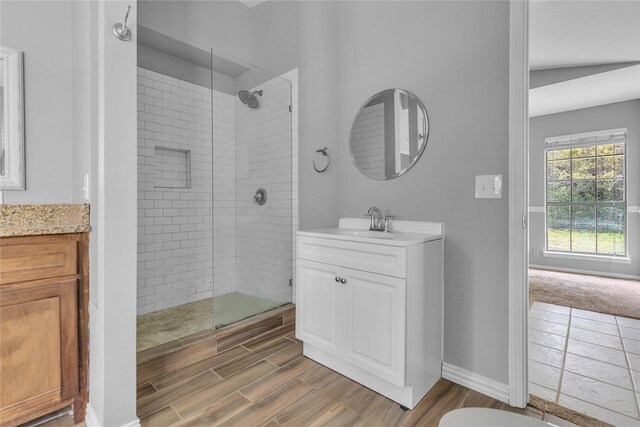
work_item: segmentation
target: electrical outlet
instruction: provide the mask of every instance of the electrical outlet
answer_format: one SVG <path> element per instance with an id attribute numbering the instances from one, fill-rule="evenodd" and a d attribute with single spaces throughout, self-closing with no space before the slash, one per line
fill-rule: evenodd
<path id="1" fill-rule="evenodd" d="M 480 175 L 476 176 L 475 189 L 475 198 L 502 198 L 502 175 Z"/>
<path id="2" fill-rule="evenodd" d="M 83 183 L 83 189 L 82 187 L 83 193 L 84 201 L 89 203 L 90 199 L 90 181 L 89 174 L 85 174 L 84 176 Z"/>

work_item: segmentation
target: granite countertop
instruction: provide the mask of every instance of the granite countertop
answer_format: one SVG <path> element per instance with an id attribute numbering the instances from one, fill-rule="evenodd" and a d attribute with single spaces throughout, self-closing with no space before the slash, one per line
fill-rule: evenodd
<path id="1" fill-rule="evenodd" d="M 56 234 L 89 232 L 89 204 L 34 205 L 0 205 L 0 237 Z"/>

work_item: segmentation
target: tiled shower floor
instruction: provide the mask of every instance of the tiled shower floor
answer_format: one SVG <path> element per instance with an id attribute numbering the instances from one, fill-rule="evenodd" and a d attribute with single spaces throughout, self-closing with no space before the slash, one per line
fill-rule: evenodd
<path id="1" fill-rule="evenodd" d="M 278 307 L 285 303 L 237 292 L 227 294 L 177 306 L 137 316 L 137 352 L 152 347 L 198 332 L 212 328 L 214 324 L 218 326 L 223 326 Z"/>
<path id="2" fill-rule="evenodd" d="M 543 303 L 535 302 L 529 313 L 529 369 L 530 393 L 542 398 L 617 426 L 640 426 L 640 320 L 632 319 Z"/>

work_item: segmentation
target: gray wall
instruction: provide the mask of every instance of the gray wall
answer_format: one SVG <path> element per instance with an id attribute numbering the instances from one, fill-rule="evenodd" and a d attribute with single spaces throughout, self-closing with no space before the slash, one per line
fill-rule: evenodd
<path id="1" fill-rule="evenodd" d="M 159 51 L 143 45 L 138 46 L 137 60 L 138 66 L 161 74 L 166 75 L 201 86 L 211 88 L 212 72 L 210 68 L 206 68 L 196 64 Z M 214 71 L 213 76 L 214 89 L 229 94 L 235 95 L 236 91 L 235 82 L 233 78 Z"/>
<path id="2" fill-rule="evenodd" d="M 91 176 L 92 164 L 92 153 L 96 151 L 94 145 L 98 138 L 97 115 L 98 106 L 97 91 L 97 56 L 95 52 L 97 48 L 97 36 L 96 31 L 91 31 L 92 22 L 96 21 L 97 11 L 95 5 L 89 2 L 71 2 L 71 53 L 72 63 L 71 67 L 72 77 L 72 180 L 71 185 L 72 203 L 81 203 L 86 202 L 83 190 L 85 174 L 90 176 L 89 186 L 97 184 L 97 176 Z M 89 199 L 98 192 L 89 190 Z M 93 197 L 94 207 L 98 197 Z"/>
<path id="3" fill-rule="evenodd" d="M 625 127 L 628 127 L 627 156 L 627 200 L 629 206 L 640 206 L 640 172 L 637 166 L 640 162 L 640 100 L 629 101 L 532 118 L 530 122 L 530 207 L 544 207 L 545 166 L 544 161 L 544 139 L 548 137 Z M 640 239 L 640 213 L 628 213 L 628 254 L 631 259 L 631 264 L 586 261 L 558 258 L 544 257 L 541 253 L 545 247 L 544 212 L 532 212 L 530 216 L 530 263 L 534 265 L 575 269 L 589 272 L 612 273 L 640 276 Z"/>
<path id="4" fill-rule="evenodd" d="M 474 199 L 475 174 L 508 174 L 508 2 L 346 2 L 340 4 L 338 58 L 339 68 L 337 146 L 336 157 L 340 159 L 339 217 L 360 217 L 374 204 L 384 212 L 410 220 L 440 221 L 445 222 L 444 361 L 504 383 L 508 383 L 508 284 L 507 280 L 508 206 L 506 197 L 500 200 Z M 430 125 L 428 144 L 422 158 L 407 174 L 394 180 L 382 182 L 371 180 L 362 175 L 351 162 L 348 141 L 351 124 L 362 103 L 376 92 L 393 87 L 404 88 L 416 94 L 426 106 Z M 399 22 L 392 32 L 382 32 L 372 22 Z"/>
<path id="5" fill-rule="evenodd" d="M 213 48 L 216 54 L 229 58 L 242 58 L 246 60 L 250 59 L 250 42 L 252 35 L 252 29 L 249 24 L 250 9 L 237 0 L 209 1 L 172 0 L 172 1 L 138 0 L 139 16 L 138 24 L 206 51 Z"/>
<path id="6" fill-rule="evenodd" d="M 163 2 L 156 5 L 141 1 L 140 24 L 200 48 L 210 48 L 222 56 L 239 57 L 277 74 L 299 67 L 300 131 L 300 229 L 334 225 L 340 216 L 362 216 L 371 204 L 405 219 L 443 221 L 447 231 L 445 261 L 445 361 L 504 383 L 508 382 L 508 291 L 507 276 L 508 200 L 474 200 L 474 175 L 494 173 L 508 175 L 508 2 L 475 1 L 465 2 L 287 2 L 272 0 L 243 11 L 226 2 Z M 373 94 L 389 87 L 406 88 L 420 97 L 429 112 L 431 134 L 423 159 L 407 174 L 393 181 L 379 182 L 364 177 L 352 163 L 348 145 L 349 128 L 361 104 Z M 316 174 L 310 166 L 315 148 L 329 146 L 333 163 L 326 174 Z M 374 22 L 399 22 L 392 32 L 380 32 Z M 189 25 L 172 24 L 179 15 L 189 20 Z M 233 32 L 223 31 L 236 18 Z"/>
<path id="7" fill-rule="evenodd" d="M 70 203 L 72 198 L 73 157 L 72 152 L 72 83 L 71 2 L 67 1 L 1 1 L 0 6 L 0 38 L 1 44 L 24 51 L 25 148 L 26 152 L 26 191 L 4 191 L 4 203 Z"/>
<path id="8" fill-rule="evenodd" d="M 136 426 L 136 318 L 136 209 L 137 129 L 136 98 L 130 95 L 136 92 L 136 25 L 137 11 L 136 2 L 120 1 L 90 2 L 90 14 L 84 17 L 90 24 L 90 34 L 83 34 L 97 42 L 90 51 L 99 63 L 90 79 L 97 84 L 91 90 L 98 98 L 91 98 L 97 108 L 96 139 L 92 141 L 92 158 L 93 186 L 99 186 L 100 194 L 94 191 L 91 207 L 92 220 L 91 243 L 95 245 L 90 252 L 92 278 L 89 310 L 90 334 L 89 411 L 93 412 L 97 426 Z M 111 25 L 121 20 L 128 3 L 133 5 L 129 20 L 133 35 L 132 42 L 125 43 L 112 36 Z"/>

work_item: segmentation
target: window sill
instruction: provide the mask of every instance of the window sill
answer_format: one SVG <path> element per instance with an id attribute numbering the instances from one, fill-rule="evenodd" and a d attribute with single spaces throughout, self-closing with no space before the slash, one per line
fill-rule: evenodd
<path id="1" fill-rule="evenodd" d="M 543 251 L 543 256 L 553 258 L 561 258 L 577 260 L 609 262 L 627 264 L 631 264 L 631 259 L 628 257 L 620 256 L 598 255 L 580 254 L 560 252 Z"/>

